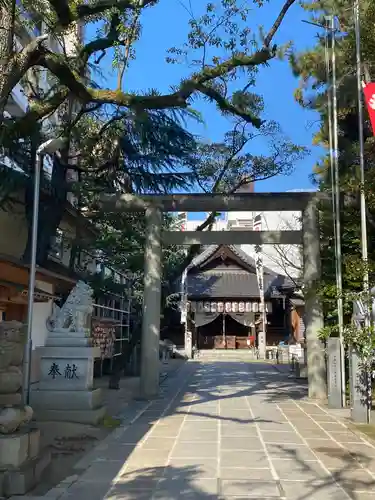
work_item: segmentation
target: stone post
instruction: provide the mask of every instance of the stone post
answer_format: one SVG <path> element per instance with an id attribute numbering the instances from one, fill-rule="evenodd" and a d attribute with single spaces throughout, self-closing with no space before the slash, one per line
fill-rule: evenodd
<path id="1" fill-rule="evenodd" d="M 265 332 L 261 331 L 258 334 L 258 347 L 259 357 L 260 359 L 265 360 L 266 358 L 266 336 Z"/>
<path id="2" fill-rule="evenodd" d="M 151 207 L 146 210 L 146 239 L 145 250 L 144 283 L 141 358 L 141 367 L 140 396 L 146 399 L 157 397 L 159 393 L 159 350 L 160 328 L 161 300 L 161 237 L 162 215 L 161 210 L 155 207 Z"/>
<path id="3" fill-rule="evenodd" d="M 342 408 L 341 379 L 341 364 L 340 351 L 341 347 L 339 338 L 329 338 L 327 346 L 328 354 L 328 404 L 330 408 L 337 409 Z"/>
<path id="4" fill-rule="evenodd" d="M 320 248 L 320 238 L 317 214 L 316 200 L 311 200 L 307 206 L 303 213 L 303 243 L 304 265 L 305 304 L 307 357 L 308 393 L 310 398 L 317 399 L 325 399 L 327 396 L 327 385 L 325 355 L 323 344 L 318 338 L 318 332 L 324 326 L 322 306 L 317 295 L 317 289 L 321 275 Z"/>
<path id="5" fill-rule="evenodd" d="M 192 359 L 192 353 L 193 349 L 192 340 L 192 331 L 187 329 L 187 325 L 185 325 L 185 329 L 184 348 L 185 354 L 188 359 Z"/>
<path id="6" fill-rule="evenodd" d="M 370 411 L 371 403 L 369 395 L 368 379 L 368 375 L 361 365 L 360 359 L 353 347 L 350 351 L 350 382 L 351 404 L 351 417 L 353 421 L 357 423 L 368 424 L 370 423 Z"/>

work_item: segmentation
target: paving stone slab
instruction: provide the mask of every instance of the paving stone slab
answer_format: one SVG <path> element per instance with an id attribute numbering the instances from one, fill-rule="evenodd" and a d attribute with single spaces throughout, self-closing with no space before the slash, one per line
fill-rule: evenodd
<path id="1" fill-rule="evenodd" d="M 187 442 L 180 443 L 179 441 L 172 451 L 172 457 L 181 458 L 187 457 L 196 458 L 215 458 L 217 455 L 217 443 L 185 443 Z"/>
<path id="2" fill-rule="evenodd" d="M 275 470 L 278 476 L 281 480 L 297 478 L 300 480 L 319 479 L 323 479 L 327 477 L 331 477 L 329 473 L 324 469 L 320 463 L 316 461 L 304 462 L 300 463 L 296 461 L 291 462 L 287 460 L 272 459 L 272 463 Z"/>
<path id="3" fill-rule="evenodd" d="M 362 441 L 360 437 L 352 433 L 340 433 L 336 432 L 335 434 L 330 433 L 330 437 L 332 438 L 336 441 L 340 443 L 361 443 Z"/>
<path id="4" fill-rule="evenodd" d="M 144 442 L 137 447 L 143 450 L 160 450 L 164 451 L 166 450 L 171 451 L 171 450 L 175 443 L 176 439 L 176 438 L 165 437 L 159 438 L 161 437 L 155 437 L 151 436 L 146 438 Z"/>
<path id="5" fill-rule="evenodd" d="M 220 480 L 220 493 L 225 497 L 231 497 L 242 496 L 246 498 L 261 499 L 265 497 L 274 498 L 281 498 L 281 493 L 276 481 L 264 481 L 242 480 L 235 479 L 233 480 Z"/>
<path id="6" fill-rule="evenodd" d="M 235 467 L 221 466 L 219 476 L 223 480 L 242 480 L 247 481 L 251 480 L 266 481 L 272 481 L 273 479 L 272 473 L 270 469 L 266 467 L 264 468 Z M 257 465 L 255 463 L 254 467 Z"/>
<path id="7" fill-rule="evenodd" d="M 173 494 L 179 494 L 181 498 L 185 498 L 185 495 L 199 494 L 214 495 L 218 495 L 218 478 L 213 478 L 209 479 L 190 477 L 189 474 L 181 474 L 179 478 L 171 479 L 167 478 L 160 482 L 155 492 L 157 496 L 163 494 L 166 496 Z"/>
<path id="8" fill-rule="evenodd" d="M 180 475 L 189 473 L 192 477 L 211 478 L 217 477 L 218 469 L 218 462 L 216 458 L 212 459 L 205 458 L 201 459 L 189 458 L 177 458 L 171 457 L 165 470 L 165 476 L 167 477 L 176 478 Z"/>
<path id="9" fill-rule="evenodd" d="M 251 425 L 244 425 L 238 426 L 221 426 L 220 431 L 221 436 L 224 437 L 249 437 L 258 436 L 258 431 L 256 427 Z"/>
<path id="10" fill-rule="evenodd" d="M 142 465 L 146 467 L 159 466 L 164 466 L 167 464 L 169 453 L 167 450 L 147 450 L 137 449 L 128 457 L 126 464 L 129 465 Z"/>
<path id="11" fill-rule="evenodd" d="M 246 450 L 263 450 L 263 446 L 261 440 L 256 436 L 251 437 L 245 436 L 238 437 L 234 436 L 227 437 L 223 436 L 221 439 L 220 444 L 221 450 L 235 450 L 239 451 Z"/>
<path id="12" fill-rule="evenodd" d="M 239 453 L 238 451 L 227 451 L 223 450 L 220 455 L 221 460 L 221 464 L 225 464 L 229 467 L 254 467 L 255 463 L 258 467 L 265 467 L 269 466 L 269 461 L 266 455 L 263 450 L 256 450 L 252 451 L 244 450 Z"/>
<path id="13" fill-rule="evenodd" d="M 304 444 L 304 442 L 300 436 L 294 432 L 285 432 L 279 433 L 281 432 L 268 431 L 270 432 L 263 432 L 262 435 L 265 443 L 285 443 Z"/>
<path id="14" fill-rule="evenodd" d="M 307 446 L 297 446 L 290 444 L 283 444 L 266 444 L 267 453 L 269 454 L 271 458 L 280 458 L 292 460 L 299 462 L 310 461 L 316 461 L 317 458 L 313 451 Z"/>
<path id="15" fill-rule="evenodd" d="M 202 431 L 198 428 L 195 432 L 191 430 L 185 431 L 187 430 L 182 429 L 178 436 L 178 443 L 189 442 L 217 442 L 218 436 L 218 431 L 214 430 Z"/>
<path id="16" fill-rule="evenodd" d="M 281 486 L 287 500 L 349 500 L 349 498 L 341 488 L 332 481 L 316 481 L 300 482 L 292 481 L 281 481 Z"/>

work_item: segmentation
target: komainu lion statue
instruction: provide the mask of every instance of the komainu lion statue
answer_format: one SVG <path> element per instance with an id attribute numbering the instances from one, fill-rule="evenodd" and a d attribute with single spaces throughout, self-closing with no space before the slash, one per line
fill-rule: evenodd
<path id="1" fill-rule="evenodd" d="M 82 281 L 79 281 L 70 293 L 66 301 L 60 309 L 56 304 L 52 314 L 47 320 L 46 324 L 49 331 L 60 330 L 76 331 L 82 326 L 77 324 L 76 315 L 77 310 L 84 311 L 88 314 L 92 314 L 93 304 L 93 289 L 87 284 Z"/>

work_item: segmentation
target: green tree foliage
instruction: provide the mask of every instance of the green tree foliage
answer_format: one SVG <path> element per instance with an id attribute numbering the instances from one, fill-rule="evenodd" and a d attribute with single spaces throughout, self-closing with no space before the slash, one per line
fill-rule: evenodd
<path id="1" fill-rule="evenodd" d="M 354 21 L 352 0 L 322 0 L 318 2 L 303 2 L 303 6 L 310 14 L 310 18 L 313 22 L 325 24 L 327 15 L 334 15 L 338 17 L 341 32 L 336 34 L 336 48 L 338 92 L 339 158 L 341 221 L 342 235 L 344 312 L 346 324 L 350 322 L 352 311 L 351 301 L 353 294 L 362 290 L 365 266 L 370 275 L 370 284 L 374 284 L 375 274 L 375 226 L 374 221 L 375 207 L 372 187 L 374 180 L 374 147 L 375 143 L 368 116 L 365 110 L 365 145 L 366 183 L 364 187 L 367 201 L 367 213 L 369 260 L 365 265 L 361 257 L 361 241 L 360 204 L 359 198 L 361 187 L 359 179 L 358 106 L 357 95 Z M 302 106 L 318 111 L 320 118 L 320 125 L 315 135 L 315 142 L 326 148 L 327 152 L 316 166 L 314 173 L 315 180 L 320 189 L 331 193 L 331 176 L 328 150 L 329 146 L 326 67 L 325 62 L 325 45 L 324 30 L 319 28 L 314 48 L 299 54 L 294 53 L 291 57 L 291 64 L 295 75 L 299 77 L 300 84 L 296 92 L 296 98 Z M 324 333 L 328 335 L 337 331 L 337 323 L 335 267 L 335 251 L 332 212 L 332 207 L 329 203 L 322 206 L 321 219 L 322 263 L 323 267 L 321 292 L 324 303 L 327 328 Z M 362 55 L 363 61 L 363 80 L 375 79 L 375 53 L 374 49 L 375 3 L 365 0 L 360 2 Z"/>
<path id="2" fill-rule="evenodd" d="M 88 212 L 98 192 L 115 190 L 126 192 L 165 192 L 178 188 L 187 190 L 196 180 L 196 172 L 193 168 L 196 157 L 196 139 L 186 131 L 186 118 L 202 119 L 192 107 L 196 98 L 202 97 L 217 105 L 217 110 L 231 121 L 262 130 L 266 126 L 260 115 L 261 98 L 251 91 L 260 67 L 271 62 L 282 50 L 273 43 L 278 30 L 294 0 L 286 0 L 280 12 L 270 24 L 267 31 L 260 30 L 253 18 L 254 10 L 237 0 L 223 0 L 199 4 L 199 16 L 188 8 L 190 28 L 186 42 L 181 48 L 175 47 L 169 50 L 167 61 L 174 64 L 182 62 L 187 69 L 185 77 L 164 94 L 156 89 L 127 90 L 126 71 L 136 54 L 135 43 L 141 35 L 143 14 L 152 12 L 162 0 L 61 1 L 0 0 L 3 25 L 0 36 L 0 140 L 3 157 L 11 157 L 27 176 L 22 176 L 3 168 L 2 189 L 8 193 L 20 184 L 26 185 L 25 194 L 26 213 L 31 214 L 32 190 L 32 175 L 37 145 L 50 135 L 61 135 L 65 140 L 65 148 L 53 158 L 52 177 L 44 180 L 38 250 L 38 264 L 44 264 L 48 254 L 49 242 L 62 218 L 68 191 L 75 191 L 79 199 L 79 210 L 86 208 Z M 3 113 L 12 91 L 18 83 L 22 83 L 29 105 L 28 111 L 23 116 L 8 116 Z M 118 72 L 116 86 L 109 88 L 103 84 L 103 78 L 98 78 L 106 69 L 102 64 L 108 54 Z M 25 29 L 39 29 L 42 24 L 44 33 L 28 41 L 20 52 L 17 39 L 25 40 Z M 271 159 L 249 158 L 252 163 L 258 162 L 276 172 Z M 98 28 L 92 37 L 80 36 L 94 21 Z M 31 230 L 24 257 L 29 258 Z M 261 7 L 262 2 L 254 1 L 255 6 Z"/>

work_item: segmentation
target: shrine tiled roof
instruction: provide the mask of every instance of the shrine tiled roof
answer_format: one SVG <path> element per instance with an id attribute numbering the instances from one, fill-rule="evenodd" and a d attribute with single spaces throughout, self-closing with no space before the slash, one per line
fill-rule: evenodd
<path id="1" fill-rule="evenodd" d="M 188 295 L 192 297 L 196 297 L 235 298 L 242 298 L 259 297 L 259 292 L 256 275 L 245 271 L 236 270 L 228 272 L 213 271 L 189 275 L 187 281 Z"/>
<path id="2" fill-rule="evenodd" d="M 201 253 L 194 258 L 188 267 L 188 271 L 189 270 L 202 264 L 213 255 L 220 245 L 210 245 L 205 248 Z M 247 265 L 255 269 L 256 265 L 255 260 L 249 255 L 245 252 L 239 247 L 235 245 L 227 245 L 227 249 L 228 248 Z M 276 277 L 277 275 L 274 271 L 264 266 L 264 273 Z"/>
<path id="3" fill-rule="evenodd" d="M 219 268 L 207 270 L 202 269 L 202 265 L 211 258 L 218 249 L 220 245 L 212 245 L 206 247 L 200 254 L 193 259 L 187 270 L 188 271 L 187 282 L 188 296 L 206 298 L 210 297 L 217 298 L 254 298 L 260 296 L 256 273 L 256 264 L 254 259 L 237 246 L 233 245 L 225 246 L 246 265 L 244 269 L 229 269 L 223 270 Z M 285 276 L 279 275 L 267 267 L 263 267 L 265 298 L 279 297 L 283 296 L 282 289 L 288 278 Z"/>

